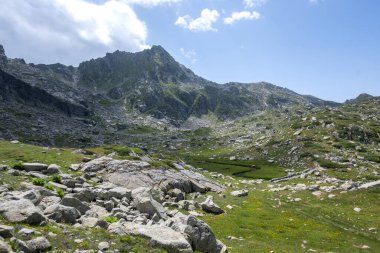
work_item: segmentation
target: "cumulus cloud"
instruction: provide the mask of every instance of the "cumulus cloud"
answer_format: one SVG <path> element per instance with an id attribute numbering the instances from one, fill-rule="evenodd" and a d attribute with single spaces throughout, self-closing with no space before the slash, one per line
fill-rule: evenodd
<path id="1" fill-rule="evenodd" d="M 198 59 L 196 58 L 197 56 L 196 52 L 194 51 L 196 50 L 185 50 L 184 48 L 180 48 L 180 51 L 183 56 L 191 61 L 192 64 L 195 64 L 196 63 Z"/>
<path id="2" fill-rule="evenodd" d="M 59 62 L 76 65 L 83 60 L 104 55 L 106 51 L 111 52 L 116 50 L 139 51 L 149 47 L 146 42 L 148 31 L 144 22 L 139 19 L 133 9 L 126 3 L 122 1 L 111 0 L 98 4 L 84 0 L 41 0 L 37 1 L 23 0 L 2 0 L 0 16 L 0 39 L 8 54 L 23 57 L 28 61 L 48 63 Z"/>
<path id="3" fill-rule="evenodd" d="M 230 17 L 225 18 L 224 21 L 225 24 L 232 24 L 237 21 L 242 20 L 258 20 L 260 17 L 260 13 L 259 13 L 255 11 L 251 12 L 247 11 L 244 11 L 240 12 L 233 12 Z"/>
<path id="4" fill-rule="evenodd" d="M 155 6 L 163 4 L 171 4 L 180 2 L 183 0 L 120 0 L 130 4 L 136 4 L 150 7 L 151 6 Z"/>
<path id="5" fill-rule="evenodd" d="M 191 16 L 187 15 L 179 17 L 178 18 L 175 23 L 175 25 L 188 29 L 192 31 L 198 31 L 202 32 L 211 31 L 217 31 L 217 29 L 213 27 L 213 25 L 218 19 L 220 15 L 217 10 L 203 9 L 199 18 L 193 19 Z"/>
<path id="6" fill-rule="evenodd" d="M 251 8 L 258 7 L 263 5 L 268 1 L 266 0 L 243 0 L 244 6 L 247 8 Z"/>

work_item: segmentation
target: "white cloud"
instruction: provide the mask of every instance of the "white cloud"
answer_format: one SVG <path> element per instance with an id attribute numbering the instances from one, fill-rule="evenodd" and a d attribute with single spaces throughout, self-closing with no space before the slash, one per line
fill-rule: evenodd
<path id="1" fill-rule="evenodd" d="M 108 52 L 117 50 L 138 51 L 149 47 L 146 42 L 148 32 L 145 23 L 139 19 L 133 9 L 123 1 L 109 0 L 99 5 L 85 0 L 41 0 L 37 1 L 23 0 L 2 0 L 0 16 L 0 38 L 8 54 L 25 58 L 29 61 L 48 63 L 59 62 L 75 65 L 84 60 L 101 56 Z"/>
<path id="2" fill-rule="evenodd" d="M 313 4 L 317 4 L 321 1 L 319 0 L 309 0 L 309 3 Z"/>
<path id="3" fill-rule="evenodd" d="M 150 6 L 155 6 L 163 4 L 170 4 L 168 5 L 175 3 L 181 2 L 183 0 L 120 0 L 130 4 L 135 4 L 147 6 L 152 7 Z"/>
<path id="4" fill-rule="evenodd" d="M 266 0 L 243 0 L 244 6 L 247 8 L 251 8 L 258 7 L 263 5 L 268 1 Z"/>
<path id="5" fill-rule="evenodd" d="M 180 51 L 183 56 L 191 61 L 192 64 L 194 64 L 199 60 L 195 57 L 197 57 L 197 55 L 195 51 L 196 50 L 185 50 L 184 48 L 180 48 Z"/>
<path id="6" fill-rule="evenodd" d="M 199 18 L 193 19 L 191 16 L 187 15 L 180 17 L 176 20 L 175 25 L 188 29 L 192 31 L 199 31 L 203 32 L 208 31 L 217 31 L 217 29 L 213 27 L 213 25 L 218 19 L 220 15 L 217 10 L 215 10 L 203 9 Z"/>
<path id="7" fill-rule="evenodd" d="M 240 12 L 233 12 L 230 17 L 225 18 L 224 21 L 225 24 L 232 24 L 237 21 L 242 20 L 258 20 L 260 17 L 260 13 L 259 13 L 255 11 L 251 12 L 247 11 L 244 11 Z"/>

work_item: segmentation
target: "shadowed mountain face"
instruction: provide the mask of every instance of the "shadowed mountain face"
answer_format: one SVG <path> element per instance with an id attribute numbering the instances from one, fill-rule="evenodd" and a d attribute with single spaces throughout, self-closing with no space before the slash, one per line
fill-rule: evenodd
<path id="1" fill-rule="evenodd" d="M 83 62 L 78 67 L 66 66 L 58 63 L 50 65 L 36 64 L 27 64 L 21 59 L 10 59 L 6 57 L 4 49 L 0 45 L 1 95 L 4 104 L 18 103 L 22 104 L 24 109 L 28 107 L 42 111 L 52 111 L 56 114 L 61 114 L 67 118 L 81 118 L 83 123 L 90 121 L 94 124 L 108 126 L 107 131 L 130 124 L 138 117 L 151 116 L 164 122 L 179 126 L 191 116 L 214 115 L 221 120 L 237 118 L 255 112 L 275 108 L 284 108 L 294 106 L 336 106 L 336 103 L 324 101 L 311 96 L 303 96 L 289 90 L 267 83 L 259 83 L 247 84 L 237 83 L 217 84 L 204 79 L 196 75 L 189 69 L 178 63 L 161 46 L 154 46 L 150 49 L 135 53 L 119 52 L 109 53 L 104 57 Z M 57 133 L 63 134 L 58 126 Z M 66 124 L 70 125 L 70 119 Z"/>

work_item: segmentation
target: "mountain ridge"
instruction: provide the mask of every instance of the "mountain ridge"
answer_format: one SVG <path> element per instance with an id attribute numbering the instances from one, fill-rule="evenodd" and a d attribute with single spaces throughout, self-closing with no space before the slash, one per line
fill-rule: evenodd
<path id="1" fill-rule="evenodd" d="M 340 104 L 310 96 L 301 95 L 293 91 L 266 82 L 254 83 L 243 83 L 233 82 L 221 84 L 206 80 L 176 61 L 163 47 L 157 46 L 135 53 L 117 51 L 98 58 L 82 62 L 78 67 L 68 66 L 58 63 L 51 65 L 27 63 L 22 59 L 11 59 L 6 56 L 4 48 L 0 46 L 0 70 L 10 75 L 28 85 L 43 90 L 60 101 L 64 101 L 75 108 L 84 108 L 88 113 L 82 116 L 82 122 L 92 122 L 88 127 L 82 124 L 77 134 L 97 126 L 104 126 L 104 130 L 97 128 L 95 133 L 107 136 L 109 132 L 121 131 L 134 124 L 145 124 L 147 120 L 170 126 L 179 127 L 191 117 L 198 117 L 213 115 L 219 120 L 233 119 L 257 112 L 278 108 L 286 108 L 295 106 L 304 107 L 338 106 Z M 51 136 L 71 134 L 73 127 L 65 130 L 57 129 Z M 93 138 L 106 140 L 94 134 L 90 134 Z M 30 125 L 38 125 L 31 119 Z M 71 115 L 64 115 L 68 120 Z M 52 130 L 44 129 L 50 133 Z"/>

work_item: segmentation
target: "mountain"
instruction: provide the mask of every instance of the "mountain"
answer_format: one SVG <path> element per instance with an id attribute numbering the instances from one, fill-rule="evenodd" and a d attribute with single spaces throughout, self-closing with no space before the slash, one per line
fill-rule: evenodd
<path id="1" fill-rule="evenodd" d="M 254 112 L 277 108 L 285 108 L 295 106 L 306 107 L 337 106 L 337 103 L 326 101 L 310 96 L 300 95 L 290 90 L 264 82 L 247 84 L 239 83 L 218 84 L 199 77 L 189 69 L 175 61 L 173 57 L 160 46 L 154 46 L 150 49 L 135 53 L 117 51 L 100 58 L 83 62 L 77 67 L 63 65 L 58 63 L 49 65 L 39 64 L 28 64 L 22 59 L 11 59 L 6 56 L 4 49 L 0 45 L 0 68 L 2 77 L 0 81 L 1 89 L 4 93 L 2 103 L 3 122 L 1 127 L 7 129 L 7 134 L 1 133 L 4 138 L 17 138 L 21 134 L 9 129 L 8 125 L 17 124 L 26 110 L 31 116 L 27 119 L 22 119 L 24 132 L 27 136 L 33 134 L 26 129 L 34 128 L 37 136 L 46 131 L 46 142 L 58 139 L 70 140 L 67 136 L 88 136 L 83 139 L 98 142 L 112 141 L 109 133 L 113 133 L 126 129 L 133 124 L 158 121 L 166 125 L 179 126 L 192 116 L 215 115 L 218 120 L 234 119 Z M 58 118 L 65 121 L 65 126 L 53 124 Z M 12 104 L 14 109 L 8 111 L 3 109 Z M 50 129 L 54 125 L 55 130 Z"/>

